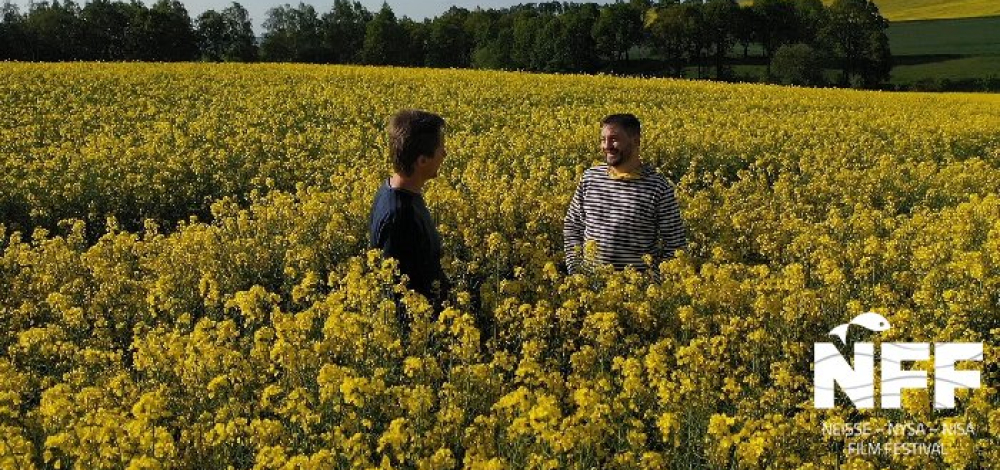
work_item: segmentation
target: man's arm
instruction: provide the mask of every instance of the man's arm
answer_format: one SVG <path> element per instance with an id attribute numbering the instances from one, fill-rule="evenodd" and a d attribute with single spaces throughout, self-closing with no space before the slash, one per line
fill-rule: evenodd
<path id="1" fill-rule="evenodd" d="M 668 181 L 666 183 L 666 189 L 662 198 L 658 205 L 658 225 L 660 241 L 662 247 L 661 260 L 673 257 L 675 250 L 682 249 L 686 246 L 686 237 L 685 230 L 676 198 L 673 184 Z"/>
<path id="2" fill-rule="evenodd" d="M 585 184 L 582 178 L 572 198 L 564 220 L 564 246 L 565 258 L 568 271 L 572 274 L 578 269 L 580 262 L 580 255 L 578 252 L 582 247 L 584 240 L 584 191 Z"/>

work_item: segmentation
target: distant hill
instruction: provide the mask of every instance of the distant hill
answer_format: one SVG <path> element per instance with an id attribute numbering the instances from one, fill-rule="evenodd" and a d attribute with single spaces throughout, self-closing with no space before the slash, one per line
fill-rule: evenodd
<path id="1" fill-rule="evenodd" d="M 893 85 L 924 91 L 985 91 L 1000 92 L 1000 0 L 874 0 L 883 16 L 890 20 L 888 34 L 894 64 L 891 81 Z M 742 64 L 734 67 L 734 72 L 751 80 L 764 80 L 764 64 Z M 742 4 L 753 4 L 752 0 L 738 0 Z M 829 6 L 834 0 L 821 0 Z M 760 55 L 761 51 L 754 49 L 752 54 Z"/>
<path id="2" fill-rule="evenodd" d="M 876 4 L 884 16 L 891 21 L 900 21 L 934 19 L 982 17 L 1000 15 L 1000 1 L 996 0 L 876 0 Z"/>
<path id="3" fill-rule="evenodd" d="M 896 56 L 925 55 L 993 55 L 1000 56 L 1000 17 L 949 19 L 944 20 L 892 22 L 888 30 L 892 53 Z"/>
<path id="4" fill-rule="evenodd" d="M 892 21 L 900 21 L 921 20 L 1000 16 L 1000 0 L 874 0 L 883 16 Z M 744 0 L 739 3 L 751 4 L 753 0 Z M 825 4 L 830 4 L 833 0 L 824 0 Z"/>
<path id="5" fill-rule="evenodd" d="M 1000 15 L 990 17 L 942 19 L 922 21 L 891 21 L 888 33 L 895 64 L 892 73 L 892 83 L 902 85 L 920 83 L 943 87 L 939 88 L 922 88 L 934 91 L 947 88 L 944 81 L 951 80 L 953 90 L 956 81 L 966 83 L 962 89 L 982 91 L 986 89 L 983 80 L 990 80 L 989 91 L 1000 91 L 997 85 L 1000 81 Z M 981 85 L 974 84 L 977 79 Z"/>

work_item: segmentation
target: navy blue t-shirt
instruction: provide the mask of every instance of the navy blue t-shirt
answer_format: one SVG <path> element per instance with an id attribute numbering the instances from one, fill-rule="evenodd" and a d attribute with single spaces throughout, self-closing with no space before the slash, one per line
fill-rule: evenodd
<path id="1" fill-rule="evenodd" d="M 385 256 L 395 258 L 398 262 L 401 273 L 409 277 L 409 287 L 434 301 L 445 300 L 449 286 L 447 278 L 441 266 L 442 245 L 440 236 L 421 195 L 399 188 L 391 188 L 388 178 L 379 189 L 374 200 L 370 222 L 370 247 L 381 249 Z M 435 289 L 436 280 L 440 285 Z"/>

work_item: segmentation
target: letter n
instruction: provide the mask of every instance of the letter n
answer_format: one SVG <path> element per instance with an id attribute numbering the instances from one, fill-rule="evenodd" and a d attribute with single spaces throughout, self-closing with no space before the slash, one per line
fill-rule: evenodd
<path id="1" fill-rule="evenodd" d="M 835 384 L 839 384 L 844 393 L 854 404 L 859 409 L 874 408 L 874 343 L 856 343 L 853 368 L 832 343 L 816 343 L 814 354 L 814 406 L 819 409 L 834 408 L 835 396 L 834 392 Z"/>

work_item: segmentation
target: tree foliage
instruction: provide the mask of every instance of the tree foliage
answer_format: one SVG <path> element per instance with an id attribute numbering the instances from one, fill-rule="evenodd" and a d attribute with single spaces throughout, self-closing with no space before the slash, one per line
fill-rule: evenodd
<path id="1" fill-rule="evenodd" d="M 409 35 L 407 30 L 401 26 L 391 8 L 387 3 L 383 3 L 382 8 L 367 24 L 361 54 L 363 62 L 367 64 L 378 65 L 402 65 L 404 61 L 404 56 Z"/>
<path id="2" fill-rule="evenodd" d="M 332 9 L 322 16 L 322 39 L 327 61 L 334 63 L 360 63 L 360 52 L 364 41 L 366 26 L 372 19 L 372 15 L 360 2 L 345 0 L 335 0 Z"/>
<path id="3" fill-rule="evenodd" d="M 323 55 L 321 51 L 321 43 L 322 32 L 320 19 L 314 7 L 308 4 L 300 3 L 296 8 L 286 4 L 269 10 L 264 25 L 265 31 L 261 44 L 261 55 L 264 60 L 278 62 L 320 62 Z"/>
<path id="4" fill-rule="evenodd" d="M 799 43 L 782 46 L 777 50 L 773 61 L 772 72 L 776 80 L 781 84 L 808 86 L 819 86 L 825 84 L 822 65 L 823 61 L 821 52 L 806 44 Z"/>
<path id="5" fill-rule="evenodd" d="M 614 3 L 602 9 L 594 25 L 592 34 L 597 52 L 605 59 L 614 62 L 628 60 L 630 50 L 642 40 L 642 19 L 643 9 L 634 5 L 625 3 Z"/>
<path id="6" fill-rule="evenodd" d="M 891 67 L 891 58 L 887 34 L 888 21 L 883 18 L 874 2 L 870 0 L 835 0 L 829 10 L 829 19 L 822 31 L 825 42 L 838 60 L 841 71 L 841 85 L 849 85 L 874 86 L 888 78 Z"/>
<path id="7" fill-rule="evenodd" d="M 871 0 L 837 0 L 828 8 L 822 0 L 758 0 L 743 6 L 735 0 L 620 0 L 606 5 L 549 1 L 496 9 L 452 7 L 438 16 L 419 21 L 397 16 L 386 2 L 374 13 L 356 0 L 336 0 L 325 13 L 306 3 L 280 5 L 268 11 L 259 43 L 247 10 L 237 2 L 221 11 L 209 10 L 199 15 L 193 24 L 181 0 L 157 0 L 149 9 L 138 0 L 90 0 L 83 8 L 72 0 L 42 0 L 23 13 L 9 0 L 0 11 L 0 59 L 39 61 L 89 60 L 228 61 L 264 61 L 501 69 L 549 72 L 595 72 L 636 73 L 731 80 L 735 64 L 766 65 L 768 77 L 779 77 L 771 70 L 777 51 L 788 45 L 808 45 L 815 60 L 792 60 L 818 68 L 809 73 L 817 77 L 825 67 L 841 70 L 840 85 L 876 87 L 889 78 L 891 55 L 886 30 L 888 24 Z M 783 61 L 802 58 L 803 47 L 787 50 Z"/>

